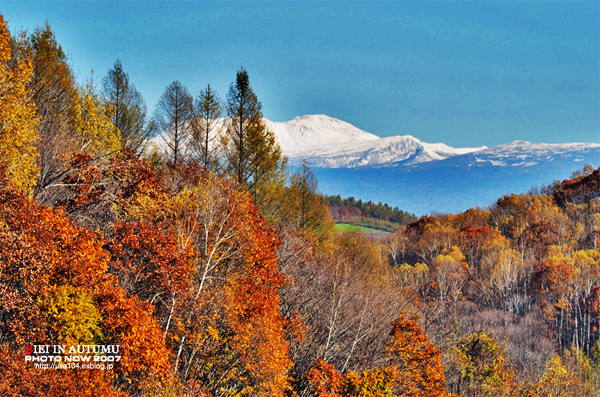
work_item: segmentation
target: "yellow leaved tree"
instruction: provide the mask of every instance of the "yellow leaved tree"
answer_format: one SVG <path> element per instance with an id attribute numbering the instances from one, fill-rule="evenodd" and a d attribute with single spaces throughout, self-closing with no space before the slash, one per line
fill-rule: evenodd
<path id="1" fill-rule="evenodd" d="M 566 397 L 582 395 L 582 391 L 579 386 L 582 382 L 574 374 L 570 373 L 559 356 L 555 356 L 546 363 L 546 370 L 534 388 L 535 396 L 556 397 Z"/>
<path id="2" fill-rule="evenodd" d="M 104 100 L 97 94 L 92 80 L 90 79 L 79 89 L 78 98 L 71 110 L 71 115 L 74 131 L 74 145 L 78 152 L 86 152 L 94 157 L 114 152 L 120 149 L 120 135 L 118 130 L 111 121 L 113 116 L 114 110 L 112 106 Z"/>
<path id="3" fill-rule="evenodd" d="M 30 193 L 40 170 L 35 163 L 38 155 L 36 143 L 39 138 L 37 128 L 38 120 L 35 113 L 35 105 L 31 99 L 26 85 L 32 76 L 32 65 L 25 57 L 13 57 L 10 32 L 4 19 L 0 14 L 0 161 L 7 163 L 7 172 L 10 183 L 23 192 Z"/>

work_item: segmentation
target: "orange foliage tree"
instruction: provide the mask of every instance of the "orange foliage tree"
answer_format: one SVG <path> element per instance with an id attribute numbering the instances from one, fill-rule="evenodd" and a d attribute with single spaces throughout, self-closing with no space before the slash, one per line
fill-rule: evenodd
<path id="1" fill-rule="evenodd" d="M 444 396 L 448 393 L 445 384 L 446 379 L 444 373 L 445 369 L 441 361 L 441 351 L 431 344 L 429 340 L 417 323 L 417 315 L 407 319 L 404 311 L 392 324 L 391 334 L 394 340 L 388 344 L 388 354 L 398 368 L 397 381 L 395 388 L 398 396 Z"/>
<path id="2" fill-rule="evenodd" d="M 0 272 L 3 276 L 0 282 L 0 335 L 2 360 L 4 364 L 0 370 L 0 395 L 71 395 L 108 396 L 138 389 L 142 381 L 151 374 L 160 381 L 166 377 L 169 366 L 168 354 L 158 325 L 151 316 L 152 308 L 149 304 L 140 302 L 134 297 L 127 297 L 122 289 L 117 286 L 115 278 L 107 273 L 110 255 L 103 249 L 103 240 L 95 233 L 76 226 L 59 211 L 41 207 L 9 186 L 6 177 L 2 175 L 0 182 Z M 45 370 L 24 363 L 24 345 L 88 344 L 119 345 L 122 358 L 112 371 L 90 370 L 67 370 L 63 371 Z"/>
<path id="3" fill-rule="evenodd" d="M 80 224 L 103 230 L 107 241 L 105 247 L 111 255 L 107 270 L 117 277 L 127 294 L 154 306 L 154 318 L 160 325 L 162 338 L 171 351 L 171 370 L 191 390 L 199 384 L 217 396 L 233 393 L 244 395 L 256 393 L 279 395 L 288 387 L 287 373 L 291 363 L 283 333 L 284 320 L 279 313 L 278 291 L 288 280 L 277 271 L 279 238 L 269 229 L 249 195 L 239 191 L 226 180 L 209 173 L 195 162 L 172 164 L 166 167 L 154 167 L 136 158 L 130 151 L 102 160 L 95 159 L 85 154 L 75 156 L 70 172 L 66 176 L 62 202 L 68 216 Z"/>
<path id="4" fill-rule="evenodd" d="M 180 162 L 167 168 L 151 170 L 140 167 L 109 167 L 98 171 L 84 165 L 80 170 L 95 183 L 89 188 L 79 189 L 70 201 L 77 208 L 96 202 L 99 209 L 103 200 L 113 196 L 120 206 L 112 215 L 117 221 L 109 232 L 107 248 L 112 254 L 110 269 L 117 276 L 128 292 L 154 304 L 156 308 L 155 316 L 161 326 L 163 338 L 173 353 L 171 369 L 188 387 L 199 382 L 215 396 L 234 394 L 243 395 L 257 394 L 281 395 L 288 386 L 287 372 L 291 365 L 283 332 L 284 320 L 279 313 L 279 289 L 288 282 L 277 270 L 277 255 L 278 239 L 259 214 L 249 195 L 239 191 L 227 181 L 211 174 L 197 164 Z M 139 181 L 137 185 L 106 190 L 102 178 L 121 181 Z M 140 179 L 138 173 L 146 176 Z"/>

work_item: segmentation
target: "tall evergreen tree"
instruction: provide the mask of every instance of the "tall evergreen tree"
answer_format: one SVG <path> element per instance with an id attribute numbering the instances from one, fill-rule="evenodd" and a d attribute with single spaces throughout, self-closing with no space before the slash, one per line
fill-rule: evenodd
<path id="1" fill-rule="evenodd" d="M 226 109 L 228 118 L 228 124 L 227 128 L 225 150 L 228 163 L 228 172 L 241 184 L 248 184 L 252 187 L 256 187 L 266 178 L 280 167 L 282 159 L 281 150 L 275 139 L 273 132 L 268 130 L 262 117 L 262 107 L 250 85 L 248 73 L 243 68 L 236 74 L 236 81 L 231 84 L 227 99 Z"/>
<path id="2" fill-rule="evenodd" d="M 194 112 L 193 97 L 185 87 L 178 81 L 174 81 L 166 89 L 159 101 L 153 119 L 157 129 L 161 132 L 168 149 L 168 155 L 172 161 L 177 162 L 185 153 L 189 138 L 189 122 L 194 116 Z"/>
<path id="3" fill-rule="evenodd" d="M 128 75 L 123 69 L 121 62 L 117 59 L 113 67 L 108 73 L 103 80 L 103 91 L 104 99 L 114 107 L 113 123 L 118 129 L 120 133 L 122 146 L 136 151 L 140 150 L 149 134 L 149 128 L 147 128 L 146 118 L 147 108 L 144 100 L 133 84 L 130 84 Z"/>
<path id="4" fill-rule="evenodd" d="M 220 152 L 220 146 L 219 139 L 221 135 L 223 107 L 221 100 L 216 92 L 208 85 L 206 89 L 201 91 L 195 102 L 196 109 L 195 116 L 191 123 L 192 137 L 192 143 L 191 148 L 194 152 L 194 156 L 205 166 L 210 170 L 214 170 L 218 168 Z"/>

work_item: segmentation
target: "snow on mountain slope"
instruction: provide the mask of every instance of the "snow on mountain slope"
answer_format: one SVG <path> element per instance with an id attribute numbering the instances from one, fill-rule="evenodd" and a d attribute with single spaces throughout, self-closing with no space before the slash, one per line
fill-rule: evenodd
<path id="1" fill-rule="evenodd" d="M 509 143 L 490 148 L 467 156 L 461 159 L 462 163 L 469 166 L 477 166 L 485 163 L 489 163 L 493 166 L 530 167 L 535 165 L 549 163 L 557 160 L 561 158 L 569 158 L 575 163 L 589 161 L 589 156 L 597 153 L 600 148 L 600 144 L 594 143 L 571 143 L 557 144 L 535 143 L 524 141 L 514 141 Z"/>
<path id="2" fill-rule="evenodd" d="M 324 115 L 306 115 L 297 117 L 292 120 L 284 122 L 275 122 L 265 119 L 268 128 L 272 130 L 275 134 L 283 151 L 286 152 L 294 152 L 312 146 L 333 145 L 348 142 L 359 142 L 372 141 L 380 139 L 378 136 L 365 132 L 346 122 Z"/>
<path id="3" fill-rule="evenodd" d="M 399 164 L 412 164 L 436 160 L 440 160 L 457 155 L 487 149 L 487 147 L 455 149 L 442 143 L 431 144 L 425 143 L 409 135 L 382 138 L 361 130 L 346 122 L 323 115 L 307 115 L 285 122 L 273 122 L 266 120 L 267 125 L 274 133 L 285 154 L 289 156 L 292 162 L 296 163 L 306 159 L 313 167 L 341 168 L 349 168 L 370 166 L 374 167 L 391 166 Z"/>

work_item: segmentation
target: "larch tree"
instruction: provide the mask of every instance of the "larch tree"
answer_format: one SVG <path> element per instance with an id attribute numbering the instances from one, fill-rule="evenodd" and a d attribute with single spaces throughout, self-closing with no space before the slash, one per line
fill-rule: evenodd
<path id="1" fill-rule="evenodd" d="M 189 138 L 189 126 L 188 122 L 194 117 L 194 112 L 193 97 L 185 87 L 178 81 L 174 81 L 166 89 L 159 101 L 153 119 L 163 138 L 166 144 L 168 157 L 171 161 L 176 162 L 185 154 Z"/>
<path id="2" fill-rule="evenodd" d="M 13 43 L 21 49 L 20 53 L 28 58 L 32 66 L 32 76 L 27 85 L 36 107 L 36 114 L 39 120 L 37 128 L 39 135 L 37 146 L 39 154 L 37 162 L 40 172 L 36 184 L 35 197 L 39 200 L 48 201 L 48 192 L 45 188 L 55 182 L 65 168 L 73 149 L 71 137 L 73 130 L 69 112 L 77 98 L 77 89 L 74 75 L 68 63 L 68 58 L 47 22 L 43 27 L 39 27 L 29 36 L 23 35 Z"/>
<path id="3" fill-rule="evenodd" d="M 37 128 L 39 138 L 36 143 L 38 152 L 37 165 L 39 169 L 34 196 L 39 203 L 54 204 L 60 195 L 60 179 L 71 170 L 72 156 L 83 150 L 94 156 L 106 154 L 120 148 L 120 138 L 111 121 L 113 107 L 100 98 L 91 79 L 82 85 L 78 86 L 64 50 L 58 42 L 48 23 L 42 27 L 38 27 L 30 36 L 21 35 L 20 39 L 14 41 L 15 47 L 13 54 L 24 61 L 32 63 L 32 77 L 26 84 L 36 108 L 36 114 L 39 121 Z"/>
<path id="4" fill-rule="evenodd" d="M 11 37 L 3 17 L 0 14 L 0 161 L 6 162 L 10 183 L 22 191 L 30 193 L 39 174 L 39 168 L 36 163 L 38 156 L 37 145 L 39 134 L 36 128 L 38 121 L 35 112 L 35 106 L 30 97 L 30 91 L 26 85 L 32 76 L 32 67 L 30 62 L 19 56 L 13 57 L 12 53 Z"/>
<path id="5" fill-rule="evenodd" d="M 227 132 L 225 136 L 225 151 L 228 163 L 228 170 L 233 178 L 240 184 L 248 184 L 252 187 L 261 183 L 264 178 L 280 168 L 282 159 L 281 150 L 275 139 L 274 135 L 266 126 L 262 117 L 262 107 L 251 87 L 247 71 L 242 68 L 237 73 L 235 82 L 231 84 L 227 99 L 226 110 L 228 118 Z"/>
<path id="6" fill-rule="evenodd" d="M 190 124 L 192 134 L 191 147 L 194 156 L 199 162 L 210 170 L 215 170 L 219 167 L 220 147 L 219 137 L 221 137 L 223 106 L 222 102 L 217 93 L 208 85 L 206 89 L 202 90 L 195 101 L 196 113 Z"/>
<path id="7" fill-rule="evenodd" d="M 540 379 L 533 387 L 533 396 L 554 396 L 567 397 L 584 395 L 584 391 L 581 388 L 581 381 L 576 375 L 572 374 L 564 364 L 560 356 L 555 356 L 546 363 L 546 370 Z"/>
<path id="8" fill-rule="evenodd" d="M 316 177 L 309 167 L 305 159 L 297 170 L 290 175 L 289 184 L 285 197 L 284 204 L 286 219 L 293 228 L 305 232 L 313 238 L 320 242 L 327 238 L 328 234 L 331 230 L 333 223 L 329 215 L 329 208 L 324 198 L 318 192 L 318 182 Z"/>
<path id="9" fill-rule="evenodd" d="M 147 109 L 144 99 L 134 85 L 130 83 L 128 74 L 124 71 L 120 60 L 117 59 L 112 69 L 109 70 L 103 81 L 103 95 L 105 100 L 114 107 L 114 113 L 112 121 L 115 126 L 119 131 L 121 136 L 121 143 L 124 148 L 128 148 L 136 152 L 142 149 L 144 143 L 149 134 L 149 129 L 147 128 L 146 115 Z"/>

